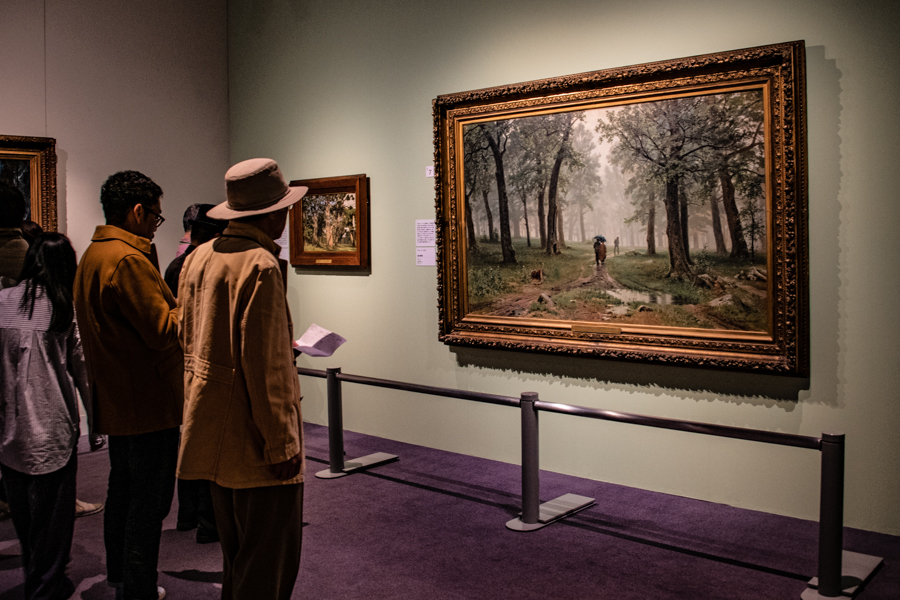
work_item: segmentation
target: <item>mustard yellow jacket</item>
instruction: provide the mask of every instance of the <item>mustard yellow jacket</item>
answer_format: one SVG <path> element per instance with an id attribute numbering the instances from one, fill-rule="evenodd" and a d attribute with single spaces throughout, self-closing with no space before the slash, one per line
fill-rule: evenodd
<path id="1" fill-rule="evenodd" d="M 176 304 L 155 263 L 155 255 L 149 240 L 111 225 L 97 227 L 91 243 L 78 264 L 74 290 L 75 311 L 93 395 L 94 432 L 111 435 L 132 435 L 176 427 L 182 422 L 183 390 L 183 355 L 178 341 Z"/>
<path id="2" fill-rule="evenodd" d="M 303 453 L 299 382 L 291 346 L 293 333 L 277 245 L 254 226 L 232 221 L 221 237 L 198 247 L 186 259 L 179 281 L 180 338 L 185 354 L 185 410 L 177 477 L 185 479 L 207 479 L 229 488 L 251 488 L 302 482 L 303 470 L 293 480 L 281 481 L 275 478 L 269 467 Z"/>

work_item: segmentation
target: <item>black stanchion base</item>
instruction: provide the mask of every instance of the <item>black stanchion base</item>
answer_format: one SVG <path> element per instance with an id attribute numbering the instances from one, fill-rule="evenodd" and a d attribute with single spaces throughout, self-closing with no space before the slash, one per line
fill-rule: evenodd
<path id="1" fill-rule="evenodd" d="M 540 505 L 538 522 L 533 524 L 525 523 L 519 517 L 506 523 L 506 527 L 511 530 L 523 532 L 533 531 L 574 514 L 589 507 L 595 503 L 595 499 L 569 493 Z"/>
<path id="2" fill-rule="evenodd" d="M 843 550 L 842 555 L 842 576 L 841 581 L 842 593 L 841 597 L 847 597 L 852 598 L 883 562 L 883 558 Z M 801 595 L 801 600 L 822 600 L 830 597 L 821 595 L 818 590 L 818 577 L 814 577 L 808 583 L 809 587 Z"/>
<path id="3" fill-rule="evenodd" d="M 345 461 L 343 470 L 339 472 L 332 472 L 328 469 L 316 473 L 315 476 L 321 479 L 332 479 L 341 477 L 362 470 L 371 468 L 385 464 L 399 459 L 400 458 L 396 455 L 380 452 L 347 461 Z"/>

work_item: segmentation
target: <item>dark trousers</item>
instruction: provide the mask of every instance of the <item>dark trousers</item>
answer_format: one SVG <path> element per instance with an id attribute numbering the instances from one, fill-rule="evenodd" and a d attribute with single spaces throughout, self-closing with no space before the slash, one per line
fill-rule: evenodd
<path id="1" fill-rule="evenodd" d="M 177 521 L 177 527 L 182 530 L 188 530 L 197 527 L 200 535 L 215 535 L 217 530 L 208 480 L 191 480 L 177 479 L 178 508 Z"/>
<path id="2" fill-rule="evenodd" d="M 223 576 L 222 599 L 227 600 L 289 600 L 298 574 L 302 539 L 302 517 L 303 483 L 244 489 L 230 489 L 211 483 L 211 490 L 223 555 Z"/>
<path id="3" fill-rule="evenodd" d="M 157 570 L 162 524 L 170 509 L 174 494 L 179 432 L 178 427 L 154 432 L 134 435 L 108 437 L 110 470 L 104 522 L 104 538 L 106 553 L 108 582 L 116 584 L 122 583 L 121 596 L 126 599 L 157 600 Z"/>
<path id="4" fill-rule="evenodd" d="M 56 471 L 40 475 L 29 475 L 0 464 L 3 485 L 6 489 L 13 525 L 20 542 L 25 576 L 24 592 L 26 600 L 62 600 L 70 597 L 75 591 L 75 587 L 65 572 L 69 559 L 74 527 L 74 515 L 77 463 L 77 454 L 74 448 L 67 465 Z"/>

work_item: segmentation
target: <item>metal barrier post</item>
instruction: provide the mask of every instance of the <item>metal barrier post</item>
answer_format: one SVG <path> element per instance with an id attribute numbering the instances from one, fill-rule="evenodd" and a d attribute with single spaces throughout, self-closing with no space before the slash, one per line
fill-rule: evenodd
<path id="1" fill-rule="evenodd" d="M 336 376 L 341 372 L 341 368 L 327 368 L 327 405 L 329 429 L 329 465 L 331 473 L 342 473 L 344 466 L 343 426 L 342 417 L 342 392 L 341 383 Z"/>
<path id="2" fill-rule="evenodd" d="M 842 573 L 844 474 L 845 442 L 844 434 L 822 434 L 822 446 L 819 548 L 818 566 L 819 586 L 819 595 L 826 597 L 836 597 L 842 595 L 841 577 Z"/>
<path id="3" fill-rule="evenodd" d="M 539 515 L 539 448 L 538 415 L 533 403 L 538 399 L 538 394 L 533 392 L 526 392 L 521 394 L 521 445 L 522 467 L 522 523 L 530 525 L 537 524 Z"/>
<path id="4" fill-rule="evenodd" d="M 572 494 L 567 494 L 544 504 L 540 505 L 538 412 L 535 404 L 538 400 L 538 394 L 534 392 L 524 392 L 520 396 L 522 475 L 522 510 L 521 517 L 507 522 L 505 527 L 517 531 L 533 531 L 585 508 L 594 503 L 594 499 Z"/>
<path id="5" fill-rule="evenodd" d="M 843 520 L 845 453 L 845 435 L 823 433 L 821 440 L 821 465 L 818 576 L 809 582 L 810 587 L 801 594 L 803 600 L 831 598 L 842 596 L 852 597 L 882 562 L 881 558 L 843 550 Z"/>
<path id="6" fill-rule="evenodd" d="M 317 472 L 316 477 L 322 479 L 331 479 L 345 476 L 351 473 L 397 460 L 399 456 L 385 453 L 375 453 L 346 462 L 344 460 L 343 426 L 342 417 L 342 390 L 340 376 L 341 368 L 326 368 L 329 448 L 329 469 Z"/>
<path id="7" fill-rule="evenodd" d="M 343 428 L 342 417 L 342 395 L 341 382 L 337 377 L 342 370 L 338 367 L 326 368 L 328 429 L 329 445 L 329 469 L 316 473 L 316 477 L 325 479 L 345 476 L 344 467 Z"/>

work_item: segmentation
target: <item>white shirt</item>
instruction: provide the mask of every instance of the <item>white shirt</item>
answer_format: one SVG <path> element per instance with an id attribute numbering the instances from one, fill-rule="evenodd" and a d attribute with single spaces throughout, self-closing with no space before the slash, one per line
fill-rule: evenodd
<path id="1" fill-rule="evenodd" d="M 0 290 L 0 400 L 0 463 L 22 473 L 36 475 L 54 472 L 67 464 L 79 436 L 79 416 L 76 388 L 86 400 L 90 398 L 86 372 L 80 338 L 74 321 L 66 333 L 48 332 L 52 315 L 52 305 L 39 286 L 32 316 L 19 308 L 25 289 L 25 281 L 15 286 Z"/>

